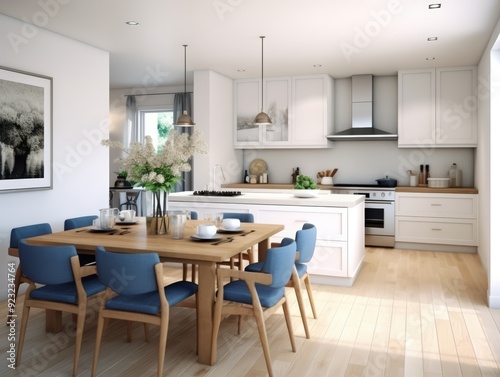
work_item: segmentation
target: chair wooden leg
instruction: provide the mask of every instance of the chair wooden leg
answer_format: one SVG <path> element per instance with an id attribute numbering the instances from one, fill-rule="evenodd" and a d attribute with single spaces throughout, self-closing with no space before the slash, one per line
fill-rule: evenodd
<path id="1" fill-rule="evenodd" d="M 222 313 L 222 306 L 223 300 L 218 298 L 215 304 L 213 317 L 212 342 L 211 349 L 210 362 L 212 365 L 216 363 L 217 359 L 217 342 L 218 332 L 219 332 Z"/>
<path id="2" fill-rule="evenodd" d="M 304 281 L 308 294 L 309 299 L 311 306 L 314 318 L 317 319 L 316 309 L 315 307 L 310 279 L 309 275 L 306 271 L 306 273 L 304 277 Z"/>
<path id="3" fill-rule="evenodd" d="M 272 364 L 269 346 L 264 320 L 263 312 L 261 307 L 254 306 L 254 313 L 262 346 L 267 367 L 268 371 L 269 377 L 273 377 L 273 373 Z"/>
<path id="4" fill-rule="evenodd" d="M 169 318 L 168 313 L 162 313 L 162 319 L 160 327 L 159 345 L 158 364 L 157 377 L 161 377 L 163 373 L 163 370 L 165 354 L 167 341 L 168 329 Z"/>
<path id="5" fill-rule="evenodd" d="M 185 263 L 183 263 L 183 281 L 187 281 L 188 267 L 189 266 Z"/>
<path id="6" fill-rule="evenodd" d="M 30 307 L 25 305 L 24 305 L 22 317 L 21 326 L 17 350 L 16 361 L 16 366 L 17 368 L 20 364 L 23 347 L 28 320 L 30 312 Z"/>
<path id="7" fill-rule="evenodd" d="M 79 308 L 79 312 L 77 316 L 76 327 L 76 335 L 75 350 L 74 361 L 73 376 L 76 377 L 77 375 L 78 366 L 80 354 L 83 335 L 84 324 L 85 320 L 86 306 L 82 305 L 84 306 Z"/>
<path id="8" fill-rule="evenodd" d="M 290 315 L 290 313 L 287 300 L 285 299 L 282 306 L 283 308 L 285 318 L 289 335 L 293 353 L 294 352 L 296 352 L 296 347 L 294 338 L 293 327 Z"/>
<path id="9" fill-rule="evenodd" d="M 20 262 L 19 262 L 16 270 L 14 282 L 14 303 L 18 302 L 17 301 L 17 300 L 19 289 L 21 282 L 22 271 L 21 267 Z M 9 326 L 9 321 L 11 317 L 8 316 L 7 318 L 6 325 Z"/>
<path id="10" fill-rule="evenodd" d="M 307 339 L 310 339 L 310 335 L 307 320 L 302 294 L 301 292 L 300 281 L 296 268 L 294 266 L 294 268 L 292 272 L 292 281 L 296 296 L 304 328 L 305 334 Z"/>
<path id="11" fill-rule="evenodd" d="M 150 338 L 150 337 L 148 324 L 146 323 L 143 324 L 144 328 L 145 338 L 148 343 Z"/>
<path id="12" fill-rule="evenodd" d="M 100 348 L 103 333 L 104 327 L 104 319 L 100 314 L 99 316 L 97 325 L 96 340 L 94 354 L 93 362 L 92 366 L 91 377 L 95 377 Z"/>
<path id="13" fill-rule="evenodd" d="M 197 266 L 194 264 L 191 265 L 192 271 L 192 282 L 195 283 L 196 283 L 197 277 Z"/>
<path id="14" fill-rule="evenodd" d="M 131 343 L 129 342 L 131 342 L 132 335 L 131 337 L 132 329 L 132 322 L 130 321 L 126 321 L 127 335 L 127 342 Z"/>

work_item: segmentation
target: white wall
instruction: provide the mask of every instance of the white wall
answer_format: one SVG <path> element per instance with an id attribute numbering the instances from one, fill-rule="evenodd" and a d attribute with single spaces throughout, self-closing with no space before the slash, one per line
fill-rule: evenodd
<path id="1" fill-rule="evenodd" d="M 495 233 L 499 220 L 498 210 L 500 206 L 498 197 L 492 194 L 492 182 L 498 182 L 500 178 L 500 173 L 491 161 L 498 161 L 500 152 L 497 147 L 500 143 L 500 137 L 498 126 L 500 119 L 500 109 L 497 105 L 500 101 L 500 89 L 499 85 L 500 79 L 500 20 L 494 31 L 478 66 L 478 77 L 479 81 L 478 94 L 479 101 L 478 124 L 479 133 L 476 163 L 476 185 L 479 190 L 479 213 L 480 217 L 479 232 L 479 245 L 478 252 L 485 270 L 488 276 L 488 302 L 490 307 L 500 308 L 500 242 Z"/>
<path id="2" fill-rule="evenodd" d="M 2 277 L 7 275 L 7 261 L 18 260 L 7 256 L 10 238 L 10 230 L 14 227 L 44 222 L 50 223 L 54 232 L 62 230 L 65 218 L 97 213 L 98 209 L 108 206 L 108 150 L 99 145 L 100 139 L 108 137 L 109 91 L 109 53 L 41 29 L 36 29 L 36 33 L 27 35 L 23 23 L 0 14 L 0 66 L 53 77 L 53 190 L 9 193 L 0 193 L 0 209 L 3 220 L 0 224 L 0 267 Z M 11 44 L 8 37 L 14 35 L 24 38 L 17 51 Z M 0 284 L 0 300 L 6 299 L 7 279 L 1 279 Z"/>
<path id="3" fill-rule="evenodd" d="M 194 103 L 195 107 L 194 114 L 195 127 L 202 132 L 208 145 L 208 155 L 195 155 L 194 160 L 194 190 L 203 190 L 208 185 L 208 189 L 214 189 L 214 166 L 220 164 L 224 172 L 225 182 L 217 167 L 215 171 L 215 190 L 220 189 L 220 183 L 229 183 L 241 181 L 243 176 L 242 151 L 233 149 L 233 136 L 232 132 L 233 116 L 233 81 L 226 77 L 216 72 L 208 70 L 195 71 L 194 78 Z"/>

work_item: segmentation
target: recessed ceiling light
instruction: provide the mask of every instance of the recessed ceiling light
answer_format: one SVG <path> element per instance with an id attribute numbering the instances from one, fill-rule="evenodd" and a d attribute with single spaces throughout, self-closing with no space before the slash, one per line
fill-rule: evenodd
<path id="1" fill-rule="evenodd" d="M 437 4 L 431 4 L 429 5 L 429 9 L 437 9 L 441 8 L 441 4 L 439 3 L 435 3 Z"/>
<path id="2" fill-rule="evenodd" d="M 435 57 L 427 57 L 426 60 L 435 60 Z"/>
<path id="3" fill-rule="evenodd" d="M 434 41 L 438 40 L 438 37 L 430 37 L 426 39 L 429 41 Z"/>
<path id="4" fill-rule="evenodd" d="M 131 26 L 135 26 L 139 25 L 139 22 L 133 21 L 129 21 L 125 22 L 127 25 Z"/>
<path id="5" fill-rule="evenodd" d="M 244 72 L 247 70 L 243 69 L 238 69 L 237 72 Z"/>

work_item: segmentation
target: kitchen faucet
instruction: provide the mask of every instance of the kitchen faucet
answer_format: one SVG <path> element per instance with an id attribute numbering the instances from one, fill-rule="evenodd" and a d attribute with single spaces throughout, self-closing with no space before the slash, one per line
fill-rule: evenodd
<path id="1" fill-rule="evenodd" d="M 223 181 L 225 181 L 225 178 L 223 170 L 221 165 L 219 164 L 215 164 L 213 168 L 213 189 L 215 192 L 216 188 L 216 168 L 219 167 L 220 169 Z"/>

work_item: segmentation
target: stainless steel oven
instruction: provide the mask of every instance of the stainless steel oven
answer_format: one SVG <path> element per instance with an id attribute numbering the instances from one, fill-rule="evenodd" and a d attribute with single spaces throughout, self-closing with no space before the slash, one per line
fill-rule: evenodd
<path id="1" fill-rule="evenodd" d="M 365 245 L 370 246 L 394 247 L 395 243 L 395 188 L 382 187 L 367 185 L 358 186 L 354 185 L 335 185 L 331 192 L 334 194 L 348 194 L 361 195 L 365 196 Z"/>

